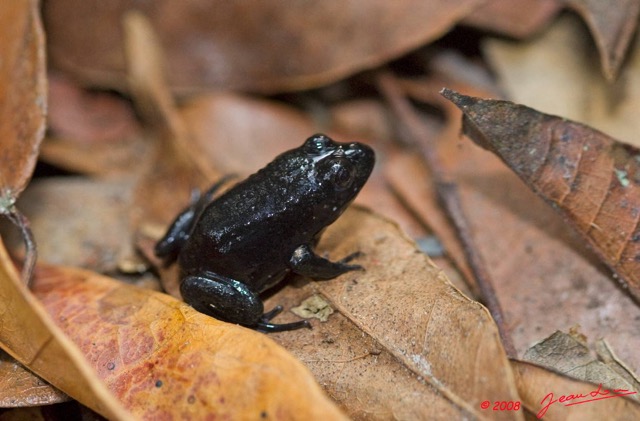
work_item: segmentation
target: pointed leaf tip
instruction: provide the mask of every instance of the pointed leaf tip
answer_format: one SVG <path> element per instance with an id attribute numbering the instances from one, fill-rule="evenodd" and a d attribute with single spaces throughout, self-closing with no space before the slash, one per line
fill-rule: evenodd
<path id="1" fill-rule="evenodd" d="M 512 167 L 517 168 L 516 172 L 526 179 L 533 176 L 544 161 L 546 150 L 540 144 L 538 137 L 543 131 L 542 126 L 552 118 L 527 107 L 504 100 L 484 99 L 463 95 L 453 91 L 443 92 L 443 95 L 454 103 L 463 113 L 463 133 L 481 147 L 493 152 Z"/>
<path id="2" fill-rule="evenodd" d="M 473 97 L 461 94 L 460 93 L 445 87 L 440 92 L 441 95 L 452 102 L 462 110 L 464 111 L 465 108 L 474 104 L 480 99 Z"/>

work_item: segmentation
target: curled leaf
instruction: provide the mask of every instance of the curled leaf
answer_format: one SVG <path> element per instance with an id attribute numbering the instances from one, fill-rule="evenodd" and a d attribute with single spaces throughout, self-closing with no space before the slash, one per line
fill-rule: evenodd
<path id="1" fill-rule="evenodd" d="M 20 281 L 1 241 L 0 242 L 0 303 L 4 303 L 0 310 L 0 347 L 25 366 L 56 387 L 102 415 L 114 420 L 129 419 L 130 416 L 105 388 L 79 351 L 57 327 L 47 315 L 45 310 Z"/>
<path id="2" fill-rule="evenodd" d="M 44 42 L 37 1 L 8 0 L 3 2 L 0 18 L 0 50 L 2 54 L 0 65 L 0 212 L 2 214 L 3 202 L 10 199 L 14 200 L 25 187 L 30 178 L 36 162 L 40 143 L 44 135 L 46 107 L 46 86 Z"/>
<path id="3" fill-rule="evenodd" d="M 0 215 L 5 215 L 21 230 L 28 254 L 23 269 L 23 282 L 28 283 L 31 277 L 31 272 L 36 259 L 36 250 L 27 219 L 22 215 L 14 205 L 19 194 L 23 191 L 31 177 L 37 158 L 40 144 L 44 135 L 46 107 L 46 81 L 43 32 L 36 0 L 25 1 L 11 0 L 4 3 L 0 19 L 0 50 L 2 54 L 0 62 Z"/>
<path id="4" fill-rule="evenodd" d="M 464 131 L 479 145 L 495 153 L 535 191 L 563 214 L 567 220 L 581 233 L 601 258 L 619 277 L 636 299 L 640 298 L 640 151 L 587 126 L 557 117 L 541 113 L 527 107 L 506 101 L 486 100 L 467 96 L 445 89 L 442 94 L 456 104 L 464 113 Z"/>
<path id="5" fill-rule="evenodd" d="M 640 2 L 636 0 L 616 0 L 612 2 L 602 2 L 598 0 L 566 0 L 569 6 L 576 10 L 583 18 L 589 27 L 595 41 L 600 54 L 602 71 L 607 80 L 612 81 L 617 77 L 621 66 L 625 59 L 634 34 L 638 26 L 638 17 L 640 13 Z"/>

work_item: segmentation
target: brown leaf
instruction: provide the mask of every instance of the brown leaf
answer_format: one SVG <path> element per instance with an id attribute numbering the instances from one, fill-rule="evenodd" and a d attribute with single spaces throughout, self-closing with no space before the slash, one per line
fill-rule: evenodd
<path id="1" fill-rule="evenodd" d="M 149 142 L 145 142 L 142 137 L 140 124 L 135 120 L 135 113 L 129 101 L 110 93 L 90 91 L 79 86 L 61 75 L 49 74 L 49 135 L 42 144 L 40 156 L 41 160 L 71 171 L 100 176 L 117 176 L 132 175 L 140 162 L 148 152 Z"/>
<path id="2" fill-rule="evenodd" d="M 263 100 L 235 94 L 210 94 L 199 96 L 185 104 L 180 110 L 180 116 L 189 130 L 192 146 L 200 150 L 212 167 L 224 174 L 232 173 L 246 175 L 253 173 L 272 160 L 277 153 L 300 146 L 305 139 L 318 129 L 311 118 L 293 107 L 272 101 Z"/>
<path id="3" fill-rule="evenodd" d="M 576 332 L 565 333 L 557 331 L 549 337 L 531 347 L 523 356 L 523 360 L 541 366 L 547 367 L 555 371 L 569 376 L 575 379 L 603 385 L 606 389 L 615 389 L 640 390 L 640 383 L 627 373 L 617 373 L 620 366 L 612 362 L 599 361 L 591 352 L 587 346 L 585 338 Z M 640 396 L 634 394 L 631 399 L 640 400 Z"/>
<path id="4" fill-rule="evenodd" d="M 485 100 L 462 95 L 446 89 L 442 93 L 465 113 L 464 124 L 465 132 L 478 144 L 494 152 L 534 190 L 554 206 L 558 208 L 592 246 L 603 260 L 620 278 L 636 299 L 640 299 L 640 229 L 638 223 L 640 216 L 640 163 L 636 158 L 640 153 L 632 146 L 623 144 L 586 126 L 563 119 L 540 113 L 532 109 L 505 101 Z"/>
<path id="5" fill-rule="evenodd" d="M 311 295 L 313 289 L 320 292 L 336 311 L 325 323 L 314 323 L 313 331 L 299 331 L 273 335 L 310 366 L 314 373 L 328 388 L 329 393 L 341 402 L 353 416 L 372 417 L 374 408 L 381 413 L 406 414 L 410 418 L 435 416 L 434 408 L 440 408 L 455 417 L 466 416 L 482 417 L 480 403 L 487 399 L 518 399 L 496 327 L 485 308 L 464 296 L 450 284 L 445 275 L 391 222 L 364 209 L 352 207 L 323 234 L 318 250 L 336 257 L 347 255 L 357 250 L 364 254 L 357 262 L 365 268 L 364 272 L 350 272 L 333 280 L 317 283 L 298 296 L 299 302 Z M 269 299 L 271 304 L 282 304 L 284 292 Z M 505 419 L 513 419 L 513 414 L 497 414 Z M 425 381 L 427 386 L 415 381 Z"/>
<path id="6" fill-rule="evenodd" d="M 44 405 L 48 405 L 69 400 L 68 396 L 45 382 L 26 369 L 3 351 L 0 350 L 0 408 Z"/>
<path id="7" fill-rule="evenodd" d="M 46 311 L 20 281 L 13 265 L 0 240 L 0 300 L 3 304 L 0 322 L 0 345 L 2 349 L 32 371 L 56 387 L 102 415 L 115 420 L 130 419 L 129 415 L 108 391 L 98 379 L 95 373 L 77 349 L 47 315 Z"/>
<path id="8" fill-rule="evenodd" d="M 39 146 L 44 134 L 46 107 L 46 82 L 43 34 L 40 21 L 37 1 L 7 0 L 3 4 L 0 16 L 0 51 L 2 51 L 2 64 L 0 68 L 0 202 L 6 201 L 11 204 L 26 186 L 31 176 L 37 158 Z M 8 207 L 0 203 L 0 214 Z"/>
<path id="9" fill-rule="evenodd" d="M 444 246 L 446 253 L 455 264 L 458 269 L 468 281 L 472 288 L 477 289 L 474 277 L 468 264 L 462 247 L 456 233 L 447 216 L 440 206 L 434 186 L 429 181 L 430 174 L 425 167 L 424 162 L 414 153 L 406 153 L 402 155 L 398 155 L 386 168 L 385 176 L 396 193 L 404 198 L 405 204 L 426 224 L 432 229 Z M 424 181 L 417 184 L 416 180 Z"/>
<path id="10" fill-rule="evenodd" d="M 205 188 L 208 179 L 218 178 L 219 174 L 213 169 L 206 157 L 190 139 L 190 134 L 184 121 L 178 112 L 172 95 L 165 81 L 163 54 L 156 35 L 148 19 L 136 10 L 124 14 L 123 21 L 130 88 L 134 95 L 134 102 L 149 124 L 151 130 L 156 138 L 155 149 L 140 166 L 140 176 L 134 194 L 134 202 L 132 214 L 132 226 L 138 226 L 140 220 L 167 222 L 173 218 L 184 205 L 191 189 L 195 187 Z"/>
<path id="11" fill-rule="evenodd" d="M 574 380 L 546 370 L 529 363 L 514 360 L 511 363 L 515 373 L 523 406 L 532 414 L 552 420 L 577 419 L 588 419 L 592 420 L 605 419 L 611 419 L 612 415 L 621 420 L 634 420 L 640 418 L 640 404 L 626 397 L 611 398 L 614 393 L 599 385 Z M 635 391 L 626 391 L 620 390 L 617 394 L 623 394 Z M 564 396 L 563 402 L 559 400 Z"/>
<path id="12" fill-rule="evenodd" d="M 487 30 L 518 38 L 525 38 L 531 36 L 547 24 L 558 12 L 562 5 L 560 0 L 489 0 L 463 19 L 462 23 Z"/>
<path id="13" fill-rule="evenodd" d="M 461 419 L 471 416 L 467 408 L 461 408 L 406 366 L 379 343 L 376 338 L 366 334 L 347 317 L 334 310 L 326 322 L 312 321 L 314 329 L 270 335 L 309 367 L 315 377 L 332 399 L 336 401 L 351 418 L 364 420 L 413 419 Z M 267 308 L 279 304 L 292 309 L 309 297 L 318 296 L 317 285 L 309 282 L 302 286 L 295 281 L 285 294 L 277 294 L 266 301 Z M 287 321 L 300 320 L 297 316 L 286 314 L 280 317 Z"/>
<path id="14" fill-rule="evenodd" d="M 638 26 L 638 18 L 640 14 L 640 0 L 619 0 L 604 2 L 597 0 L 564 0 L 581 15 L 589 27 L 600 54 L 602 70 L 607 80 L 611 81 L 615 80 L 624 61 L 633 35 L 636 31 Z"/>
<path id="15" fill-rule="evenodd" d="M 79 348 L 114 395 L 139 419 L 176 418 L 203 418 L 212 415 L 219 418 L 343 419 L 338 410 L 324 395 L 308 371 L 293 357 L 263 334 L 231 324 L 223 323 L 201 313 L 167 295 L 130 286 L 85 270 L 49 266 L 38 268 L 34 284 L 34 293 L 59 326 Z"/>
<path id="16" fill-rule="evenodd" d="M 40 261 L 56 264 L 75 265 L 97 271 L 113 272 L 117 269 L 119 261 L 125 256 L 131 255 L 133 249 L 127 239 L 132 238 L 132 232 L 128 219 L 131 196 L 131 182 L 111 180 L 89 179 L 78 177 L 50 177 L 33 181 L 21 197 L 19 203 L 26 216 L 29 218 L 34 235 L 38 240 L 38 249 Z M 19 252 L 22 240 L 14 230 L 6 233 L 0 230 L 7 247 L 13 255 L 20 256 Z"/>
<path id="17" fill-rule="evenodd" d="M 347 76 L 363 69 L 374 67 L 437 38 L 478 5 L 479 0 L 453 0 L 388 2 L 384 1 L 329 1 L 310 3 L 306 1 L 289 1 L 286 8 L 278 1 L 259 0 L 238 2 L 165 1 L 139 4 L 126 0 L 112 2 L 107 6 L 101 1 L 68 0 L 44 3 L 43 9 L 48 35 L 48 45 L 52 60 L 55 65 L 91 84 L 126 89 L 123 44 L 120 23 L 126 11 L 135 8 L 149 17 L 159 34 L 166 50 L 170 85 L 181 92 L 205 89 L 246 90 L 269 92 L 315 87 Z"/>
<path id="18" fill-rule="evenodd" d="M 563 221 L 562 217 L 531 191 L 498 157 L 460 136 L 462 113 L 454 104 L 440 96 L 440 101 L 429 99 L 444 86 L 452 86 L 457 90 L 482 97 L 498 94 L 478 91 L 478 78 L 464 79 L 455 74 L 456 80 L 439 81 L 427 80 L 434 92 L 414 97 L 443 108 L 447 115 L 447 130 L 438 136 L 437 145 L 441 156 L 459 184 L 464 210 L 469 219 L 476 242 L 494 280 L 497 296 L 505 311 L 505 318 L 511 330 L 518 355 L 522 355 L 532 344 L 560 329 L 578 324 L 592 337 L 606 337 L 630 366 L 636 368 L 640 362 L 640 326 L 633 321 L 640 319 L 640 309 L 629 294 L 611 281 L 610 271 L 602 265 L 574 230 Z M 555 94 L 538 88 L 539 100 Z M 452 76 L 456 72 L 448 71 L 445 75 Z M 460 84 L 461 79 L 467 81 L 466 86 Z M 527 73 L 523 84 L 531 75 Z M 562 84 L 554 85 L 560 90 Z M 411 193 L 405 200 L 412 199 Z M 411 90 L 412 95 L 419 91 Z"/>

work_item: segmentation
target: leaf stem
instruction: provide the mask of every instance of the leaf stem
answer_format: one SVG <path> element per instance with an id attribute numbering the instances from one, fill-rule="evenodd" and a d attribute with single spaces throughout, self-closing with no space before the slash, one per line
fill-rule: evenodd
<path id="1" fill-rule="evenodd" d="M 513 358 L 517 356 L 500 304 L 496 296 L 492 281 L 484 260 L 480 254 L 474 240 L 472 231 L 464 212 L 457 185 L 451 178 L 444 168 L 432 142 L 427 140 L 429 131 L 415 111 L 406 97 L 394 76 L 388 73 L 381 73 L 377 80 L 378 87 L 396 115 L 407 129 L 413 141 L 409 144 L 417 147 L 420 151 L 427 167 L 433 178 L 438 197 L 456 230 L 458 238 L 462 245 L 466 258 L 475 278 L 482 300 L 489 310 L 497 326 L 507 356 Z"/>
<path id="2" fill-rule="evenodd" d="M 25 246 L 25 257 L 22 268 L 22 277 L 24 284 L 28 287 L 30 287 L 33 279 L 33 273 L 37 259 L 37 247 L 30 226 L 29 220 L 25 215 L 21 213 L 15 205 L 13 205 L 3 212 L 12 223 L 20 229 Z"/>

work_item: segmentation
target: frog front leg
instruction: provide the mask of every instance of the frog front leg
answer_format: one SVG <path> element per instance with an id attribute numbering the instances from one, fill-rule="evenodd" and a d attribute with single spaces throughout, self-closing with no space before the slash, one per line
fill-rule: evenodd
<path id="1" fill-rule="evenodd" d="M 276 332 L 292 330 L 310 326 L 308 320 L 284 324 L 277 324 L 269 323 L 270 319 L 276 316 L 283 309 L 279 306 L 267 313 L 263 313 L 264 309 L 263 304 L 259 297 L 242 282 L 210 272 L 203 272 L 202 274 L 186 276 L 181 283 L 180 290 L 184 301 L 200 312 L 221 320 L 238 324 L 264 332 Z"/>
<path id="2" fill-rule="evenodd" d="M 336 262 L 329 261 L 329 260 L 319 256 L 313 252 L 311 246 L 307 244 L 301 246 L 296 249 L 290 259 L 289 264 L 291 270 L 298 274 L 320 280 L 326 280 L 334 278 L 344 273 L 355 270 L 363 270 L 362 266 L 358 265 L 351 265 L 346 263 L 358 256 L 362 253 L 356 252 Z"/>

